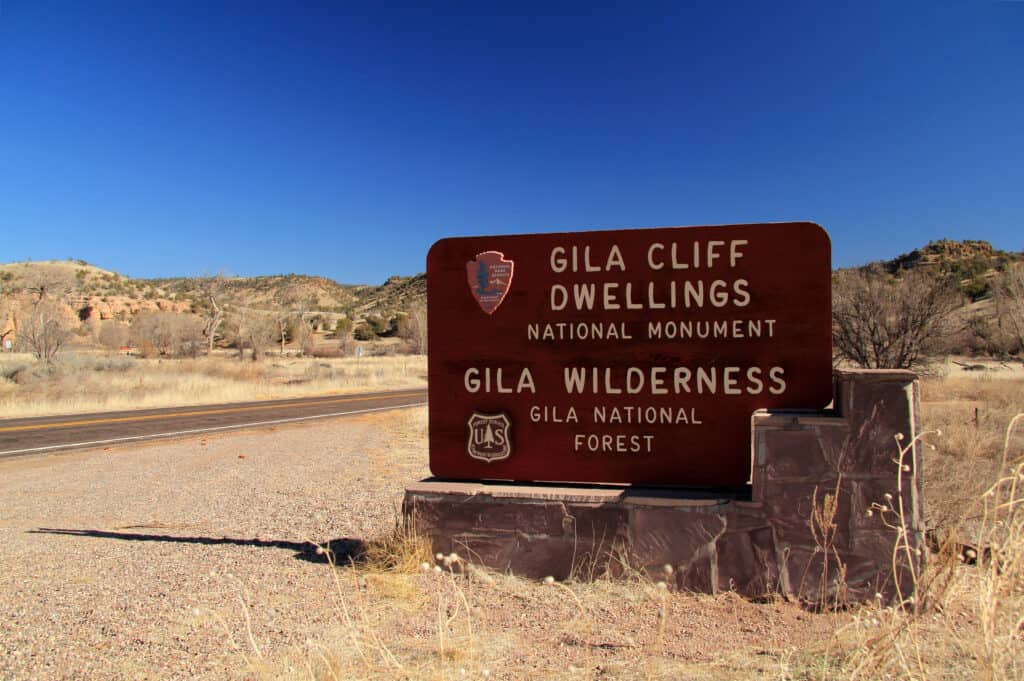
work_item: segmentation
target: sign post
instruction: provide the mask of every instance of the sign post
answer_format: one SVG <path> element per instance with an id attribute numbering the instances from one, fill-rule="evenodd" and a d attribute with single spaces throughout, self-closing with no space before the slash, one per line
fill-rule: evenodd
<path id="1" fill-rule="evenodd" d="M 751 414 L 760 408 L 821 409 L 832 400 L 829 238 L 822 228 L 812 223 L 645 229 L 443 239 L 428 254 L 430 438 L 430 471 L 439 478 L 611 483 L 740 488 L 749 482 Z"/>

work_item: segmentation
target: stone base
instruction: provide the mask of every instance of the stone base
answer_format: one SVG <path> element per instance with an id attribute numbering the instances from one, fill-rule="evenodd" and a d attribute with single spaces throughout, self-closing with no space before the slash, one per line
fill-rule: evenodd
<path id="1" fill-rule="evenodd" d="M 732 589 L 751 598 L 777 594 L 815 603 L 859 601 L 881 594 L 885 600 L 910 594 L 907 553 L 918 568 L 924 532 L 920 503 L 917 390 L 916 375 L 902 371 L 842 371 L 836 373 L 836 409 L 825 412 L 756 412 L 752 418 L 752 480 L 748 490 L 722 492 L 627 487 L 442 481 L 430 479 L 408 486 L 403 509 L 421 534 L 429 536 L 436 552 L 456 552 L 474 563 L 528 577 L 583 578 L 638 571 L 655 579 L 669 578 L 680 589 L 711 593 Z M 897 555 L 897 574 L 893 573 L 893 548 L 898 538 L 898 503 L 902 500 L 908 550 Z M 898 464 L 901 444 L 905 449 L 903 471 Z M 893 509 L 884 513 L 876 504 Z"/>

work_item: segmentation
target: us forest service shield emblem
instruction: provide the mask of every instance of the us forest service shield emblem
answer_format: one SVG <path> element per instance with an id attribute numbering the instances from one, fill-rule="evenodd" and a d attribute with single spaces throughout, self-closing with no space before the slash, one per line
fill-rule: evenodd
<path id="1" fill-rule="evenodd" d="M 513 275 L 514 261 L 505 259 L 503 253 L 495 251 L 486 251 L 476 255 L 474 260 L 466 262 L 467 281 L 471 292 L 480 307 L 486 314 L 490 315 L 500 306 L 509 290 Z"/>
<path id="2" fill-rule="evenodd" d="M 506 414 L 483 414 L 474 412 L 468 422 L 468 437 L 467 450 L 470 457 L 489 463 L 502 460 L 508 458 L 511 453 L 510 421 Z"/>

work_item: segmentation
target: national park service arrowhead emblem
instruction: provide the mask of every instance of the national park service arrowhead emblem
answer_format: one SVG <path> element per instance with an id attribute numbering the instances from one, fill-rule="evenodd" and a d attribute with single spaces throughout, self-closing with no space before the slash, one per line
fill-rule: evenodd
<path id="1" fill-rule="evenodd" d="M 514 261 L 505 259 L 503 253 L 495 251 L 486 251 L 476 255 L 474 260 L 468 261 L 466 265 L 467 281 L 472 294 L 481 308 L 486 314 L 490 315 L 500 306 L 509 290 L 513 275 Z"/>
<path id="2" fill-rule="evenodd" d="M 508 458 L 511 453 L 510 421 L 506 414 L 483 414 L 474 412 L 467 423 L 469 432 L 468 437 L 467 451 L 472 458 L 490 463 Z"/>

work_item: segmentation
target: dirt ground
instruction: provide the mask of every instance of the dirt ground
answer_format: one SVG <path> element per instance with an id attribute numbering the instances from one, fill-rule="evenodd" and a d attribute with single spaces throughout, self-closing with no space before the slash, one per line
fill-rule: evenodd
<path id="1" fill-rule="evenodd" d="M 1024 502 L 1015 491 L 1024 472 L 1024 403 L 1024 380 L 1016 370 L 994 365 L 979 369 L 949 363 L 946 373 L 921 380 L 923 428 L 929 430 L 924 457 L 925 508 L 931 528 L 972 541 L 1002 540 L 1002 559 L 978 566 L 933 558 L 924 594 L 930 605 L 911 618 L 902 610 L 867 606 L 840 613 L 814 613 L 779 599 L 757 604 L 730 594 L 711 596 L 677 593 L 648 579 L 547 583 L 471 569 L 461 574 L 413 543 L 388 545 L 382 555 L 401 561 L 406 569 L 394 569 L 378 561 L 345 560 L 393 536 L 404 485 L 427 476 L 426 412 L 423 408 L 58 455 L 0 461 L 0 679 L 838 679 L 859 678 L 1024 679 L 1024 645 L 1019 624 L 1024 616 Z M 1003 521 L 990 516 L 991 485 L 1001 474 L 1009 495 L 998 496 Z"/>
<path id="2" fill-rule="evenodd" d="M 0 462 L 0 679 L 291 678 L 666 678 L 788 678 L 797 661 L 824 649 L 833 631 L 849 622 L 850 614 L 812 614 L 789 602 L 752 603 L 732 595 L 714 597 L 671 592 L 648 581 L 551 584 L 474 571 L 463 577 L 431 569 L 402 573 L 361 565 L 331 569 L 315 546 L 329 543 L 342 559 L 347 548 L 390 534 L 405 483 L 427 476 L 426 410 L 416 409 L 332 421 L 135 446 Z"/>

